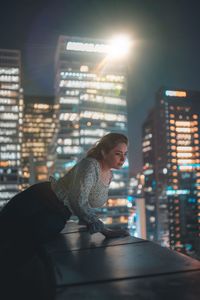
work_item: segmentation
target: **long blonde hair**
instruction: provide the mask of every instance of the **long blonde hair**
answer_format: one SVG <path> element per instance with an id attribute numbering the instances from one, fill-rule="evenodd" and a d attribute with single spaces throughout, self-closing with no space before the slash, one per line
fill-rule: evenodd
<path id="1" fill-rule="evenodd" d="M 103 158 L 103 152 L 107 153 L 120 143 L 126 143 L 124 144 L 128 145 L 128 138 L 124 134 L 118 133 L 109 133 L 104 136 L 90 149 L 88 151 L 86 156 L 94 158 L 98 160 L 102 160 Z"/>

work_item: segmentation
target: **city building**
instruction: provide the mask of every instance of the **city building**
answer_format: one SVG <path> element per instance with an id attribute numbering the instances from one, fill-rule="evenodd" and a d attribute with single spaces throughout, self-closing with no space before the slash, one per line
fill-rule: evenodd
<path id="1" fill-rule="evenodd" d="M 23 115 L 23 91 L 21 87 L 21 58 L 20 51 L 14 50 L 0 49 L 0 208 L 21 189 L 21 180 L 22 176 L 21 169 L 21 147 L 22 137 Z"/>
<path id="2" fill-rule="evenodd" d="M 200 166 L 199 135 L 200 127 L 199 123 L 200 111 L 200 92 L 185 90 L 161 88 L 158 92 L 156 98 L 156 103 L 154 109 L 150 112 L 143 125 L 143 172 L 145 176 L 144 193 L 146 213 L 147 238 L 154 240 L 175 250 L 192 255 L 199 251 L 200 227 Z"/>
<path id="3" fill-rule="evenodd" d="M 157 218 L 156 181 L 155 174 L 155 163 L 156 159 L 155 144 L 155 138 L 156 134 L 155 132 L 156 128 L 155 121 L 155 111 L 153 108 L 149 113 L 143 124 L 142 131 L 142 140 L 143 162 L 143 173 L 145 177 L 145 183 L 143 187 L 143 195 L 145 198 L 145 203 L 146 213 L 145 211 L 146 219 L 146 234 L 148 239 L 153 240 L 157 240 L 157 231 L 158 233 L 157 226 L 158 222 L 156 222 Z"/>
<path id="4" fill-rule="evenodd" d="M 51 144 L 53 136 L 54 135 L 57 121 L 56 120 L 54 110 L 55 110 L 54 99 L 53 97 L 37 96 L 24 96 L 24 107 L 23 130 L 22 153 L 22 161 L 23 183 L 23 189 L 35 183 L 48 180 L 48 157 L 49 145 Z"/>
<path id="5" fill-rule="evenodd" d="M 122 60 L 112 60 L 109 54 L 111 47 L 108 41 L 64 36 L 60 36 L 58 43 L 55 62 L 56 70 L 56 80 L 55 84 L 56 98 L 56 104 L 60 106 L 56 114 L 59 121 L 56 143 L 54 140 L 52 151 L 52 159 L 55 163 L 52 169 L 55 177 L 61 176 L 68 170 L 75 165 L 75 163 L 85 155 L 86 151 L 100 139 L 104 135 L 109 132 L 120 132 L 127 135 L 127 120 L 126 81 L 127 77 L 126 70 L 126 63 Z M 128 159 L 121 170 L 114 171 L 113 178 L 110 188 L 109 198 L 107 206 L 103 207 L 99 212 L 104 222 L 111 225 L 119 223 L 127 227 L 128 220 L 127 199 L 128 169 Z"/>
<path id="6" fill-rule="evenodd" d="M 131 176 L 129 180 L 129 187 L 128 191 L 129 197 L 128 196 L 129 201 L 128 205 L 129 209 L 129 230 L 131 235 L 141 238 L 146 239 L 146 211 L 145 202 L 143 194 L 144 180 L 144 175 L 141 173 L 137 173 L 136 176 Z"/>

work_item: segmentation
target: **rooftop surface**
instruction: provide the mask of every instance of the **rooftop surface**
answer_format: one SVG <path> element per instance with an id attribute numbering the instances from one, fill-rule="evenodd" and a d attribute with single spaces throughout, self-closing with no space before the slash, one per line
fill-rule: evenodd
<path id="1" fill-rule="evenodd" d="M 152 242 L 133 237 L 129 237 L 109 239 L 105 239 L 103 235 L 99 233 L 91 235 L 86 231 L 84 227 L 72 222 L 68 222 L 58 238 L 44 245 L 45 251 L 50 259 L 55 280 L 56 286 L 56 300 L 60 300 L 71 299 L 76 300 L 91 299 L 102 300 L 113 299 L 117 300 L 121 299 L 152 300 L 170 299 L 183 300 L 187 299 L 192 300 L 200 300 L 200 261 L 196 260 L 184 255 L 162 247 Z"/>

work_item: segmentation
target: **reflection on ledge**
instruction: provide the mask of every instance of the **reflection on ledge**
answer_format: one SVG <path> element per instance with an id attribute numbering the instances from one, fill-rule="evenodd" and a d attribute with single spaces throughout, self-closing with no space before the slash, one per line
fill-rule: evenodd
<path id="1" fill-rule="evenodd" d="M 152 242 L 132 237 L 117 238 L 108 240 L 99 233 L 93 235 L 89 235 L 83 226 L 78 226 L 70 221 L 57 239 L 45 245 L 45 250 L 51 260 L 56 284 L 56 299 L 60 300 L 69 299 L 97 299 L 101 300 L 108 299 L 167 299 L 199 299 L 200 289 L 200 262 L 186 256 L 162 247 Z"/>
<path id="2" fill-rule="evenodd" d="M 67 299 L 78 300 L 86 299 L 91 300 L 108 300 L 112 299 L 117 300 L 131 299 L 140 300 L 169 300 L 195 300 L 199 299 L 200 291 L 200 262 L 187 256 L 160 246 L 152 242 L 129 236 L 121 238 L 105 239 L 103 235 L 99 233 L 91 235 L 87 232 L 84 226 L 78 226 L 75 222 L 69 221 L 61 233 L 53 240 L 43 245 L 33 254 L 29 253 L 29 258 L 26 260 L 28 245 L 24 248 L 15 248 L 16 257 L 24 263 L 14 270 L 13 263 L 7 264 L 0 282 L 0 299 L 5 300 L 9 299 L 32 300 L 65 300 Z"/>

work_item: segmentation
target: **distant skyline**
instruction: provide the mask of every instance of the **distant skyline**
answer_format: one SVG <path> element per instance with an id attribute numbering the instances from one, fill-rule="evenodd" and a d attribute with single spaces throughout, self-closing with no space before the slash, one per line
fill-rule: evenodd
<path id="1" fill-rule="evenodd" d="M 71 1 L 63 0 L 55 1 L 23 0 L 19 1 L 2 1 L 0 15 L 1 20 L 0 35 L 0 48 L 21 50 L 23 76 L 22 83 L 25 95 L 54 95 L 54 55 L 59 35 L 64 35 L 107 39 L 114 34 L 123 32 L 128 34 L 135 40 L 135 45 L 129 59 L 128 109 L 130 145 L 129 149 L 132 174 L 138 172 L 142 166 L 141 139 L 141 126 L 149 110 L 153 107 L 156 91 L 162 86 L 195 90 L 200 90 L 200 61 L 199 57 L 200 49 L 199 31 L 200 25 L 199 13 L 200 9 L 200 4 L 198 0 L 178 0 L 174 1 L 152 0 L 126 0 L 122 1 L 116 0 L 102 1 L 92 0 L 75 0 Z"/>

